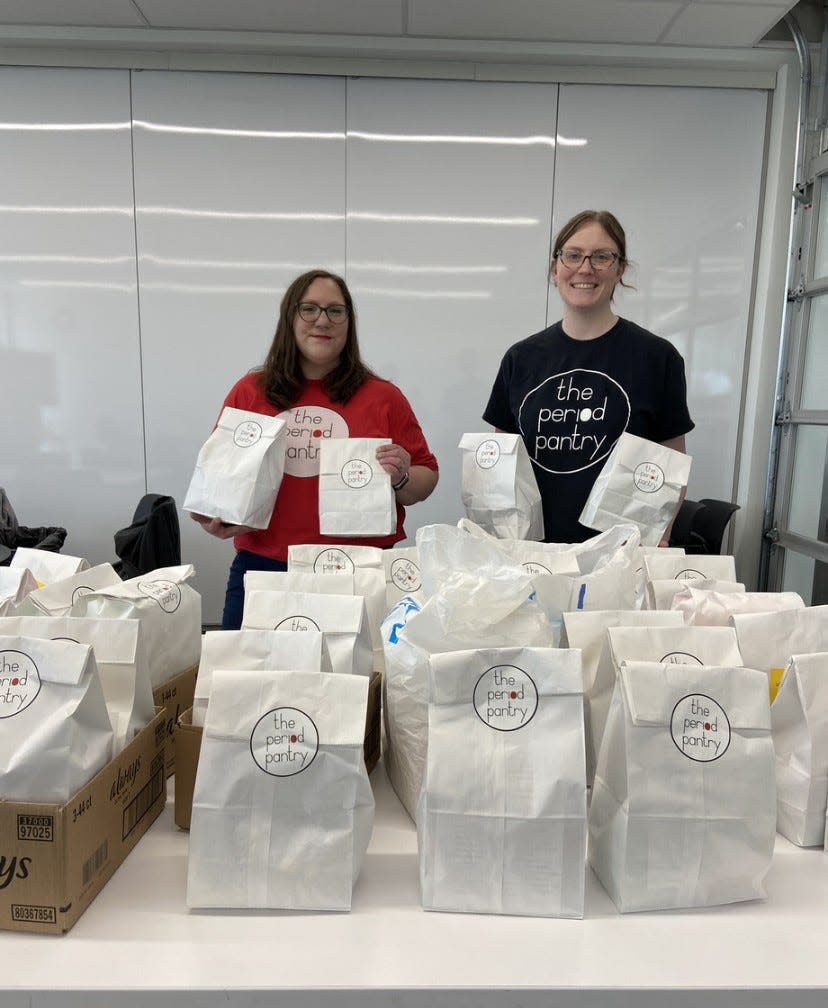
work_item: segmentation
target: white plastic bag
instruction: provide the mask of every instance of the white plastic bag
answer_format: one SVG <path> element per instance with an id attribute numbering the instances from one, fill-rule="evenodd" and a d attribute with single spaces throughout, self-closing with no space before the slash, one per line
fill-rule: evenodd
<path id="1" fill-rule="evenodd" d="M 319 456 L 319 517 L 321 534 L 331 536 L 364 537 L 392 535 L 396 530 L 397 524 L 396 501 L 390 478 L 376 459 L 376 451 L 380 446 L 392 444 L 389 438 L 338 438 L 321 442 Z"/>
<path id="2" fill-rule="evenodd" d="M 462 452 L 461 487 L 462 502 L 468 518 L 496 537 L 504 539 L 543 540 L 544 532 L 542 501 L 530 459 L 521 435 L 499 433 L 465 433 L 458 444 Z"/>
<path id="3" fill-rule="evenodd" d="M 352 892 L 372 832 L 374 803 L 362 752 L 369 680 L 363 677 L 318 673 L 215 670 L 194 790 L 189 846 L 187 902 L 190 907 L 244 907 L 347 911 L 351 908 Z"/>
<path id="4" fill-rule="evenodd" d="M 214 430 L 199 452 L 191 481 L 182 508 L 195 513 L 219 518 L 226 523 L 260 529 L 268 527 L 284 473 L 286 422 L 278 418 L 225 406 Z"/>
<path id="5" fill-rule="evenodd" d="M 763 880 L 770 866 L 775 840 L 776 801 L 768 698 L 762 674 L 747 668 L 625 662 L 619 671 L 598 762 L 589 814 L 589 861 L 620 912 L 710 906 L 765 897 Z"/>
<path id="6" fill-rule="evenodd" d="M 37 582 L 31 572 L 26 568 L 0 567 L 0 617 L 14 614 L 19 606 L 29 594 L 37 588 Z"/>
<path id="7" fill-rule="evenodd" d="M 421 891 L 424 909 L 484 913 L 583 917 L 586 817 L 580 659 L 578 651 L 516 647 L 462 651 L 431 657 L 428 761 L 417 819 Z"/>
<path id="8" fill-rule="evenodd" d="M 31 592 L 17 608 L 17 615 L 39 615 L 56 617 L 69 615 L 74 602 L 83 595 L 114 585 L 121 585 L 121 579 L 109 563 L 104 563 L 67 577 Z"/>

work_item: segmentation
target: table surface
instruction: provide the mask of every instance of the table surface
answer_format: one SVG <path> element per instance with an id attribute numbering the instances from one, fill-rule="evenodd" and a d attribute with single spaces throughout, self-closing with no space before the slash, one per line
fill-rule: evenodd
<path id="1" fill-rule="evenodd" d="M 415 828 L 392 791 L 381 763 L 371 776 L 377 804 L 374 832 L 349 914 L 248 911 L 188 911 L 185 902 L 188 836 L 173 825 L 172 801 L 72 930 L 63 938 L 2 932 L 1 1008 L 74 1008 L 233 1004 L 250 1008 L 264 1004 L 303 1008 L 329 1004 L 344 1008 L 391 1004 L 398 1008 L 440 1004 L 510 1006 L 673 1008 L 704 1004 L 741 1008 L 764 1006 L 824 1008 L 828 1005 L 828 856 L 820 849 L 800 850 L 779 836 L 767 882 L 768 900 L 702 910 L 619 915 L 595 876 L 588 870 L 584 920 L 570 920 L 424 912 L 420 906 Z"/>

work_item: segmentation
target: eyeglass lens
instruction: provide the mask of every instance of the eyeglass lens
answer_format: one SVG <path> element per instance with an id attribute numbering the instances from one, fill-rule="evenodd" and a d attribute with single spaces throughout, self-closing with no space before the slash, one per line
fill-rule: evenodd
<path id="1" fill-rule="evenodd" d="M 323 307 L 312 302 L 303 302 L 298 305 L 298 311 L 301 318 L 306 321 L 311 322 L 316 321 L 323 311 L 331 323 L 340 323 L 345 321 L 348 316 L 348 308 L 344 305 L 331 305 Z"/>

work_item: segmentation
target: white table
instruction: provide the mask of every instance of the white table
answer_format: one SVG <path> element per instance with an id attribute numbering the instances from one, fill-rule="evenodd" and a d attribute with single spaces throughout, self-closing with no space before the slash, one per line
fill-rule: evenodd
<path id="1" fill-rule="evenodd" d="M 381 764 L 372 775 L 377 802 L 376 825 L 350 914 L 255 912 L 189 912 L 185 905 L 188 836 L 173 826 L 172 802 L 69 934 L 61 938 L 1 932 L 0 1008 L 208 1008 L 223 1006 L 298 1008 L 350 1008 L 452 1006 L 463 1008 L 687 1008 L 705 1005 L 735 1008 L 816 1008 L 828 1007 L 828 857 L 820 850 L 799 850 L 780 837 L 767 882 L 769 901 L 696 911 L 619 915 L 594 875 L 588 872 L 584 921 L 430 913 L 420 909 L 415 829 L 393 793 Z"/>

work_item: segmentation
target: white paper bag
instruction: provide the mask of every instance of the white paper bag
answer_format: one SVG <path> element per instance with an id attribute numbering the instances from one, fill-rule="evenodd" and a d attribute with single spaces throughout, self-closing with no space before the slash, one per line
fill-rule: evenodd
<path id="1" fill-rule="evenodd" d="M 408 547 L 397 547 L 382 551 L 386 590 L 386 603 L 384 616 L 388 611 L 405 597 L 413 598 L 422 605 L 425 601 L 425 595 L 422 589 L 422 576 L 417 545 Z"/>
<path id="2" fill-rule="evenodd" d="M 762 673 L 746 668 L 627 662 L 619 671 L 598 763 L 589 815 L 589 861 L 620 912 L 710 906 L 765 897 L 763 882 L 774 850 L 776 803 L 768 698 Z"/>
<path id="3" fill-rule="evenodd" d="M 730 626 L 730 617 L 736 613 L 767 612 L 804 608 L 804 600 L 796 592 L 721 592 L 710 589 L 700 589 L 695 587 L 696 582 L 687 582 L 673 598 L 671 608 L 681 613 L 686 625 Z"/>
<path id="4" fill-rule="evenodd" d="M 57 617 L 68 615 L 75 601 L 82 596 L 113 585 L 121 585 L 121 579 L 109 563 L 87 568 L 83 571 L 33 591 L 18 605 L 16 615 L 41 615 Z"/>
<path id="5" fill-rule="evenodd" d="M 17 547 L 9 567 L 16 568 L 27 568 L 32 574 L 38 583 L 39 588 L 88 569 L 90 565 L 86 559 L 35 548 Z"/>
<path id="6" fill-rule="evenodd" d="M 583 917 L 586 810 L 580 659 L 578 651 L 517 647 L 496 649 L 485 648 L 433 656 L 430 663 L 428 760 L 417 819 L 421 892 L 424 909 L 482 913 Z"/>
<path id="7" fill-rule="evenodd" d="M 678 510 L 683 489 L 688 483 L 692 460 L 689 455 L 625 432 L 619 437 L 594 483 L 579 519 L 582 525 L 599 530 L 606 530 L 618 524 L 633 523 L 640 529 L 642 544 L 658 546 Z"/>
<path id="8" fill-rule="evenodd" d="M 317 673 L 215 670 L 194 790 L 189 847 L 187 902 L 190 907 L 244 907 L 347 911 L 351 908 L 352 893 L 371 834 L 375 806 L 362 754 L 369 680 L 363 677 Z"/>
<path id="9" fill-rule="evenodd" d="M 650 626 L 655 627 L 682 626 L 682 619 L 678 613 L 629 610 L 573 611 L 563 613 L 564 633 L 561 642 L 562 647 L 576 648 L 581 650 L 583 678 L 587 784 L 591 785 L 594 777 L 596 762 L 614 684 L 615 675 L 610 662 L 605 660 L 599 677 L 599 662 L 608 642 L 607 628 L 620 626 L 639 627 Z"/>
<path id="10" fill-rule="evenodd" d="M 18 606 L 29 594 L 37 588 L 37 582 L 31 572 L 26 568 L 0 567 L 0 617 L 14 614 Z"/>
<path id="11" fill-rule="evenodd" d="M 208 631 L 203 635 L 201 655 L 194 694 L 191 723 L 195 726 L 203 726 L 212 688 L 213 673 L 218 668 L 228 671 L 236 669 L 255 670 L 322 672 L 322 633 L 314 630 L 289 636 L 278 631 L 245 629 L 237 631 Z"/>
<path id="12" fill-rule="evenodd" d="M 496 537 L 506 539 L 543 540 L 544 532 L 542 501 L 530 459 L 521 435 L 499 433 L 465 433 L 458 444 L 462 452 L 461 488 L 462 501 L 467 517 Z"/>
<path id="13" fill-rule="evenodd" d="M 316 593 L 262 591 L 246 592 L 241 629 L 277 630 L 283 632 L 299 632 L 314 631 L 323 633 L 323 652 L 327 663 L 324 670 L 339 674 L 354 674 L 370 677 L 372 670 L 372 654 L 370 638 L 365 618 L 365 605 L 361 596 L 332 595 Z"/>
<path id="14" fill-rule="evenodd" d="M 664 547 L 640 545 L 638 551 L 638 557 L 635 562 L 636 576 L 636 608 L 646 608 L 646 588 L 648 581 L 644 560 L 647 555 L 656 552 L 660 549 L 669 554 L 678 556 L 686 554 L 683 547 Z"/>
<path id="15" fill-rule="evenodd" d="M 712 579 L 722 581 L 737 582 L 734 556 L 727 555 L 697 554 L 678 556 L 662 549 L 644 555 L 644 560 L 648 581 L 672 579 L 682 581 L 689 581 L 697 579 Z"/>
<path id="16" fill-rule="evenodd" d="M 295 591 L 307 593 L 354 595 L 354 574 L 343 573 L 324 575 L 303 571 L 260 571 L 252 570 L 246 572 L 243 579 L 245 592 L 257 590 L 274 591 Z"/>
<path id="17" fill-rule="evenodd" d="M 771 708 L 771 722 L 776 764 L 777 806 L 777 830 L 799 847 L 823 846 L 828 798 L 828 652 L 814 654 L 793 656 L 788 664 L 778 692 Z"/>
<path id="18" fill-rule="evenodd" d="M 260 529 L 268 527 L 284 473 L 286 422 L 278 418 L 225 406 L 214 430 L 199 452 L 194 472 L 182 506 L 185 510 L 221 519 L 225 523 Z"/>
<path id="19" fill-rule="evenodd" d="M 0 621 L 0 635 L 18 635 L 49 640 L 66 641 L 92 646 L 96 666 L 113 732 L 113 756 L 117 756 L 142 728 L 151 721 L 155 714 L 148 665 L 139 621 L 134 619 L 113 620 L 72 617 L 14 616 Z"/>
<path id="20" fill-rule="evenodd" d="M 393 443 L 387 438 L 339 438 L 325 441 L 320 445 L 319 504 L 320 533 L 324 535 L 356 537 L 384 536 L 394 534 L 397 526 L 396 500 L 389 476 L 376 460 L 376 450 L 381 446 Z"/>
<path id="21" fill-rule="evenodd" d="M 676 596 L 691 584 L 700 590 L 715 591 L 720 594 L 740 594 L 745 593 L 746 589 L 743 583 L 710 579 L 695 579 L 691 581 L 684 581 L 671 578 L 667 579 L 658 579 L 646 582 L 646 599 L 645 608 L 656 610 L 670 609 Z"/>
<path id="22" fill-rule="evenodd" d="M 771 701 L 775 697 L 789 660 L 794 655 L 819 653 L 828 651 L 828 605 L 768 613 L 734 614 L 731 619 L 747 667 L 761 669 L 768 674 Z"/>
<path id="23" fill-rule="evenodd" d="M 17 635 L 0 637 L 0 797 L 13 801 L 63 804 L 103 768 L 112 757 L 112 729 L 91 647 L 68 641 L 55 641 Z"/>
<path id="24" fill-rule="evenodd" d="M 421 528 L 417 534 L 424 583 L 437 586 L 422 609 L 411 599 L 403 599 L 387 616 L 382 628 L 387 672 L 383 681 L 383 707 L 386 726 L 385 758 L 389 779 L 410 816 L 415 819 L 426 756 L 428 721 L 428 661 L 432 655 L 478 647 L 528 646 L 549 647 L 558 642 L 552 628 L 535 600 L 529 598 L 532 579 L 523 569 L 511 563 L 490 539 L 475 538 L 452 526 L 433 525 Z"/>
<path id="25" fill-rule="evenodd" d="M 141 624 L 153 688 L 198 665 L 201 643 L 201 596 L 185 582 L 195 574 L 192 564 L 163 568 L 77 598 L 70 615 L 96 618 L 139 619 Z"/>

